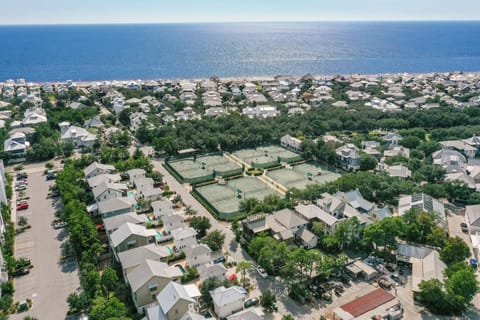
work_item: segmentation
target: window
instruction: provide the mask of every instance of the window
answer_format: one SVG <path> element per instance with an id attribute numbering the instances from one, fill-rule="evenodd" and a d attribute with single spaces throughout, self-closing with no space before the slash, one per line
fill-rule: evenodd
<path id="1" fill-rule="evenodd" d="M 130 248 L 135 247 L 137 243 L 136 240 L 131 240 L 127 242 L 127 247 Z"/>
<path id="2" fill-rule="evenodd" d="M 154 283 L 156 284 L 152 284 L 148 286 L 148 288 L 150 292 L 154 292 L 158 290 L 158 283 Z"/>

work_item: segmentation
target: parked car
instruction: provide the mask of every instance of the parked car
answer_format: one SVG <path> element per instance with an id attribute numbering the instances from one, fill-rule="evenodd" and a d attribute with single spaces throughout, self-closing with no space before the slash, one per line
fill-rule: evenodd
<path id="1" fill-rule="evenodd" d="M 28 174 L 24 173 L 18 173 L 16 176 L 16 178 L 17 180 L 22 179 L 26 179 L 28 178 Z"/>
<path id="2" fill-rule="evenodd" d="M 16 270 L 13 275 L 15 276 L 13 277 L 16 277 L 26 275 L 30 273 L 30 269 L 28 268 L 21 268 L 23 269 Z"/>
<path id="3" fill-rule="evenodd" d="M 263 278 L 264 278 L 264 279 L 268 277 L 268 276 L 267 272 L 261 267 L 259 265 L 256 269 L 258 274 Z"/>
<path id="4" fill-rule="evenodd" d="M 393 274 L 392 276 L 391 274 L 391 279 L 395 281 L 400 284 L 403 284 L 403 279 L 401 278 L 400 277 L 398 274 Z"/>
<path id="5" fill-rule="evenodd" d="M 19 185 L 15 186 L 15 191 L 22 191 L 27 189 L 27 186 L 24 184 Z"/>
<path id="6" fill-rule="evenodd" d="M 47 180 L 52 180 L 56 179 L 56 173 L 53 173 L 51 172 L 46 175 L 46 180 L 49 181 Z"/>
<path id="7" fill-rule="evenodd" d="M 259 298 L 255 297 L 249 299 L 244 302 L 244 307 L 247 308 L 258 305 L 260 302 Z"/>
<path id="8" fill-rule="evenodd" d="M 213 263 L 216 264 L 220 263 L 225 262 L 225 258 L 226 257 L 222 256 L 220 257 L 219 257 L 213 260 Z"/>
<path id="9" fill-rule="evenodd" d="M 23 203 L 21 203 L 16 206 L 16 210 L 25 210 L 29 208 L 29 204 L 25 202 Z"/>
<path id="10" fill-rule="evenodd" d="M 66 222 L 60 221 L 62 222 L 57 222 L 53 224 L 53 228 L 56 229 L 60 229 L 65 227 L 69 224 Z"/>
<path id="11" fill-rule="evenodd" d="M 462 223 L 460 224 L 462 232 L 467 233 L 468 233 L 468 225 L 466 223 Z"/>

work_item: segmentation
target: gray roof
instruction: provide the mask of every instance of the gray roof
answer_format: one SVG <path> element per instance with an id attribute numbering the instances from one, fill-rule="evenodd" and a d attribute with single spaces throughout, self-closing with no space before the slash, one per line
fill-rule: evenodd
<path id="1" fill-rule="evenodd" d="M 466 207 L 465 215 L 466 214 L 468 218 L 468 220 L 471 226 L 480 227 L 480 205 L 470 205 Z"/>
<path id="2" fill-rule="evenodd" d="M 131 235 L 137 235 L 143 237 L 151 237 L 156 235 L 156 230 L 152 229 L 148 229 L 143 226 L 126 222 L 110 235 L 110 238 L 113 246 L 116 247 L 120 244 Z"/>
<path id="3" fill-rule="evenodd" d="M 138 291 L 143 285 L 154 277 L 158 277 L 163 278 L 172 279 L 181 277 L 183 273 L 182 273 L 178 267 L 170 266 L 166 263 L 147 259 L 127 275 L 128 282 L 130 285 L 132 292 Z"/>
<path id="4" fill-rule="evenodd" d="M 212 264 L 214 263 L 207 263 L 209 264 L 200 265 L 197 269 L 200 276 L 200 280 L 203 281 L 209 278 L 218 276 L 219 275 L 225 275 L 228 270 L 222 263 Z"/>
<path id="5" fill-rule="evenodd" d="M 203 244 L 193 244 L 195 245 L 187 246 L 184 250 L 187 257 L 191 257 L 198 256 L 211 253 L 212 251 L 207 245 Z"/>
<path id="6" fill-rule="evenodd" d="M 297 236 L 305 242 L 308 243 L 316 238 L 318 239 L 316 235 L 314 234 L 305 227 L 302 227 L 297 233 L 296 232 Z"/>
<path id="7" fill-rule="evenodd" d="M 264 314 L 260 307 L 254 307 L 256 308 L 251 308 L 245 309 L 239 312 L 235 313 L 231 315 L 226 318 L 228 320 L 263 320 L 264 318 Z"/>
<path id="8" fill-rule="evenodd" d="M 296 205 L 295 210 L 305 217 L 309 217 L 309 220 L 316 218 L 321 221 L 330 226 L 334 225 L 338 220 L 337 218 L 332 215 L 329 214 L 322 209 L 315 205 L 311 204 L 307 205 Z"/>
<path id="9" fill-rule="evenodd" d="M 238 286 L 234 286 L 227 288 L 221 286 L 209 292 L 215 305 L 222 306 L 228 305 L 232 303 L 240 300 L 244 300 L 247 294 L 246 290 L 242 287 Z"/>
<path id="10" fill-rule="evenodd" d="M 138 215 L 138 214 L 134 212 L 130 212 L 128 213 L 122 214 L 105 218 L 103 219 L 103 223 L 107 232 L 109 231 L 118 229 L 120 226 L 127 222 L 135 224 L 145 224 L 147 221 L 147 216 L 144 214 Z"/>
<path id="11" fill-rule="evenodd" d="M 280 223 L 287 228 L 290 229 L 297 227 L 301 225 L 305 225 L 309 222 L 307 221 L 295 213 L 293 210 L 289 209 L 283 209 L 273 213 L 273 215 L 276 221 Z"/>
<path id="12" fill-rule="evenodd" d="M 102 164 L 97 162 L 94 162 L 84 169 L 84 174 L 87 176 L 95 170 L 98 169 L 100 169 L 106 173 L 107 172 L 111 172 L 115 171 L 115 167 L 111 165 Z"/>
<path id="13" fill-rule="evenodd" d="M 119 198 L 108 199 L 98 203 L 98 208 L 100 213 L 106 213 L 124 209 L 128 209 L 134 207 L 137 203 L 134 197 L 121 197 Z"/>
<path id="14" fill-rule="evenodd" d="M 195 301 L 189 294 L 183 285 L 179 284 L 175 282 L 170 282 L 157 296 L 157 300 L 163 313 L 167 314 L 170 310 L 178 301 L 182 299 L 195 304 Z"/>
<path id="15" fill-rule="evenodd" d="M 358 189 L 357 189 L 344 193 L 342 193 L 338 192 L 337 195 L 342 195 L 349 204 L 356 209 L 363 209 L 363 210 L 368 212 L 369 211 L 373 208 L 373 204 L 365 199 L 364 199 L 362 195 Z"/>
<path id="16" fill-rule="evenodd" d="M 433 251 L 434 250 L 426 247 L 413 245 L 405 244 L 399 244 L 397 250 L 397 254 L 406 257 L 419 259 L 423 259 Z"/>
<path id="17" fill-rule="evenodd" d="M 121 183 L 114 183 L 106 182 L 104 181 L 95 188 L 92 191 L 95 199 L 101 195 L 104 192 L 110 189 L 119 192 L 123 192 L 128 190 L 127 186 Z"/>
<path id="18" fill-rule="evenodd" d="M 147 259 L 152 260 L 159 260 L 168 257 L 170 254 L 166 248 L 162 246 L 158 246 L 152 243 L 148 245 L 139 247 L 129 250 L 118 253 L 119 260 L 121 264 L 123 269 L 127 269 L 139 265 Z"/>
<path id="19" fill-rule="evenodd" d="M 195 236 L 197 235 L 197 233 L 193 228 L 189 227 L 190 228 L 182 228 L 176 229 L 171 231 L 171 234 L 174 239 L 182 239 Z"/>
<path id="20" fill-rule="evenodd" d="M 87 180 L 88 183 L 91 188 L 98 186 L 102 183 L 106 181 L 107 182 L 113 183 L 117 183 L 122 180 L 121 179 L 120 175 L 116 174 L 100 174 Z"/>

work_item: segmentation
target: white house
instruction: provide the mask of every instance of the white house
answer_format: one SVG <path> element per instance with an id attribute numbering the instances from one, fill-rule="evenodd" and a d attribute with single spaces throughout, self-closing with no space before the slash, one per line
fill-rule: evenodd
<path id="1" fill-rule="evenodd" d="M 134 181 L 141 178 L 145 178 L 146 176 L 146 171 L 143 169 L 138 168 L 136 169 L 132 169 L 127 171 L 127 173 L 129 177 L 130 185 L 134 185 Z"/>
<path id="2" fill-rule="evenodd" d="M 243 310 L 243 304 L 247 294 L 246 290 L 242 287 L 238 286 L 234 286 L 227 288 L 222 286 L 210 291 L 214 306 L 214 310 L 216 314 L 219 318 L 224 318 L 241 310 Z"/>
<path id="3" fill-rule="evenodd" d="M 126 185 L 121 183 L 114 183 L 104 182 L 92 189 L 93 194 L 96 202 L 100 202 L 106 200 L 116 198 L 127 196 L 127 191 L 128 189 Z"/>
<path id="4" fill-rule="evenodd" d="M 480 233 L 480 205 L 468 205 L 470 206 L 466 206 L 465 215 L 466 222 L 468 226 L 470 234 Z"/>
<path id="5" fill-rule="evenodd" d="M 187 264 L 191 267 L 196 268 L 201 265 L 205 265 L 211 261 L 211 253 L 212 251 L 207 245 L 203 244 L 194 244 L 183 249 L 186 255 Z"/>
<path id="6" fill-rule="evenodd" d="M 174 245 L 178 250 L 182 251 L 187 247 L 197 244 L 197 242 L 196 237 L 197 233 L 193 228 L 189 227 L 190 228 L 183 228 L 172 230 L 171 233 L 172 236 L 174 241 Z"/>
<path id="7" fill-rule="evenodd" d="M 162 219 L 163 224 L 165 232 L 168 234 L 170 234 L 172 230 L 178 229 L 186 227 L 186 224 L 184 219 L 182 215 L 181 214 L 177 214 L 173 214 L 164 216 Z"/>
<path id="8" fill-rule="evenodd" d="M 87 179 L 89 179 L 97 176 L 103 174 L 111 174 L 115 171 L 115 167 L 111 165 L 102 164 L 97 162 L 92 162 L 89 166 L 84 169 L 84 173 Z"/>
<path id="9" fill-rule="evenodd" d="M 26 136 L 25 134 L 20 132 L 15 132 L 17 133 L 12 134 L 9 138 L 4 141 L 4 152 L 8 153 L 12 158 L 24 158 L 26 155 L 27 150 L 30 145 L 30 143 L 26 140 Z"/>
<path id="10" fill-rule="evenodd" d="M 171 201 L 167 199 L 168 200 L 162 200 L 156 201 L 151 203 L 151 208 L 152 206 L 154 216 L 158 219 L 158 218 L 162 219 L 164 216 L 173 214 L 173 205 Z"/>
<path id="11" fill-rule="evenodd" d="M 61 132 L 61 138 L 62 142 L 67 143 L 65 142 L 70 142 L 76 147 L 81 147 L 92 148 L 97 140 L 96 136 L 85 129 L 80 127 L 75 126 L 71 126 L 70 123 L 65 121 L 59 124 Z"/>
<path id="12" fill-rule="evenodd" d="M 294 151 L 297 152 L 301 152 L 301 145 L 302 141 L 300 139 L 293 137 L 289 135 L 286 135 L 282 137 L 280 141 L 281 142 L 281 146 Z"/>
<path id="13" fill-rule="evenodd" d="M 216 278 L 221 282 L 223 282 L 226 278 L 226 274 L 228 270 L 222 263 L 218 263 L 214 264 L 210 262 L 206 264 L 200 265 L 197 268 L 200 277 L 200 281 L 203 282 L 208 279 L 211 278 Z"/>

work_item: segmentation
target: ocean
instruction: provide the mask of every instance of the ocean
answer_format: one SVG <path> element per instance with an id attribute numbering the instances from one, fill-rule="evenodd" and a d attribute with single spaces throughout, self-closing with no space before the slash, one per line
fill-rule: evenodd
<path id="1" fill-rule="evenodd" d="M 412 72 L 480 71 L 480 22 L 316 22 L 290 23 L 231 23 L 185 24 L 117 25 L 9 26 L 0 26 L 0 80 L 23 78 L 29 81 L 62 81 L 70 79 L 76 81 L 127 79 L 199 78 L 214 76 L 225 77 L 320 74 L 361 74 Z"/>

